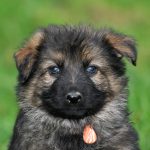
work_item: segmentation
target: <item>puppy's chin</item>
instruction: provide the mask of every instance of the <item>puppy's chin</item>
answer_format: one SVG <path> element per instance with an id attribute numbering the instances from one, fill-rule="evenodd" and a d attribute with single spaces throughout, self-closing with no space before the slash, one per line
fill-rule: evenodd
<path id="1" fill-rule="evenodd" d="M 66 119 L 83 119 L 83 118 L 88 116 L 92 113 L 89 112 L 92 112 L 88 109 L 80 109 L 78 108 L 74 109 L 70 108 L 68 109 L 57 109 L 49 110 L 49 113 L 56 117 L 60 117 Z"/>

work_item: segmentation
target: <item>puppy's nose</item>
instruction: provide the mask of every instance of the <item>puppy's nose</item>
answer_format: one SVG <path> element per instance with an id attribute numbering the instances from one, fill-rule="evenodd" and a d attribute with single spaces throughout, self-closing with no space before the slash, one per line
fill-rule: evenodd
<path id="1" fill-rule="evenodd" d="M 76 91 L 72 91 L 68 93 L 66 97 L 68 103 L 72 104 L 76 104 L 80 102 L 82 98 L 81 93 Z"/>

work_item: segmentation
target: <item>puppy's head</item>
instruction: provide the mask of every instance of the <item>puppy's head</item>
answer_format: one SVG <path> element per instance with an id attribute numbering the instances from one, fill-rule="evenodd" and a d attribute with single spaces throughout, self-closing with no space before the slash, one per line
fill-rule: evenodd
<path id="1" fill-rule="evenodd" d="M 16 63 L 19 71 L 19 90 L 18 90 L 21 106 L 22 108 L 27 107 L 33 107 L 57 117 L 76 119 L 83 118 L 87 116 L 93 115 L 102 109 L 108 102 L 113 101 L 114 97 L 118 95 L 126 86 L 125 67 L 121 57 L 126 57 L 134 66 L 136 63 L 136 55 L 135 44 L 132 38 L 131 38 L 108 29 L 98 31 L 83 27 L 73 28 L 75 27 L 49 26 L 48 28 L 44 28 L 34 34 L 27 42 L 24 47 L 15 54 Z"/>

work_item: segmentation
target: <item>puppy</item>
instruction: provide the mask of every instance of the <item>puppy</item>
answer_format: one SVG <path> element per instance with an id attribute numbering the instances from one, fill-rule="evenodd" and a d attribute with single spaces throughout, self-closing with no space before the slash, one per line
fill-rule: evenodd
<path id="1" fill-rule="evenodd" d="M 130 122 L 127 106 L 128 91 L 127 86 L 127 78 L 125 74 L 125 66 L 122 60 L 124 56 L 135 66 L 137 56 L 134 39 L 119 33 L 117 33 L 110 29 L 104 29 L 98 30 L 88 27 L 78 26 L 80 27 L 50 25 L 48 28 L 42 28 L 32 35 L 32 36 L 15 55 L 16 65 L 19 72 L 17 91 L 18 100 L 20 109 L 16 122 L 13 135 L 9 146 L 9 150 L 138 150 L 137 135 Z"/>

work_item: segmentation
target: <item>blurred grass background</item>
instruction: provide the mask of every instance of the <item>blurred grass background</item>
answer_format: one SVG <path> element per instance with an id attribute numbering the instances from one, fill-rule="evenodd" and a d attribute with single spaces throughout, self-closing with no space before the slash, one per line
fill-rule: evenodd
<path id="1" fill-rule="evenodd" d="M 29 36 L 31 32 L 41 26 L 46 26 L 51 23 L 56 24 L 76 24 L 80 23 L 85 24 L 92 24 L 98 28 L 106 26 L 107 27 L 112 27 L 117 30 L 133 36 L 137 39 L 139 53 L 138 58 L 137 67 L 134 67 L 127 62 L 128 74 L 130 77 L 130 82 L 129 86 L 130 90 L 129 103 L 129 108 L 132 112 L 131 119 L 139 134 L 140 140 L 140 146 L 142 150 L 150 150 L 150 49 L 150 1 L 148 0 L 114 0 L 116 1 L 108 0 L 55 0 L 18 0 L 1 0 L 0 3 L 0 150 L 6 150 L 12 131 L 18 109 L 17 106 L 15 94 L 15 89 L 17 72 L 13 58 L 13 54 L 20 45 L 20 43 Z"/>

